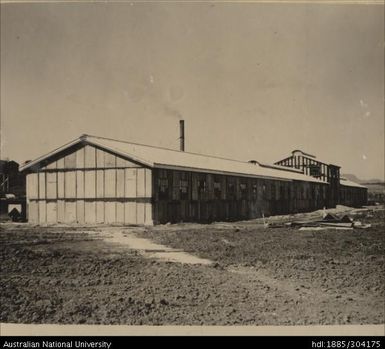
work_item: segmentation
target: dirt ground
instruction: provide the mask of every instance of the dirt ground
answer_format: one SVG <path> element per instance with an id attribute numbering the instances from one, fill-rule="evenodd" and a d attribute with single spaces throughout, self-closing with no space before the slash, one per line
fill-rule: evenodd
<path id="1" fill-rule="evenodd" d="M 294 325 L 327 324 L 384 324 L 384 210 L 377 209 L 364 212 L 355 211 L 349 212 L 354 218 L 373 225 L 369 229 L 309 231 L 300 231 L 296 228 L 265 228 L 261 220 L 232 223 L 163 225 L 149 228 L 137 227 L 42 227 L 25 224 L 1 224 L 0 229 L 0 294 L 0 321 L 9 323 L 114 324 L 139 325 Z M 164 245 L 166 253 L 172 248 L 173 253 L 185 253 L 213 262 L 209 264 L 192 264 L 169 261 L 163 257 L 164 251 L 135 249 L 128 245 L 117 243 L 112 237 L 116 231 L 125 236 L 149 239 L 152 244 Z M 276 217 L 268 220 L 276 222 L 288 221 L 294 217 Z M 307 215 L 299 215 L 295 218 L 302 218 Z"/>

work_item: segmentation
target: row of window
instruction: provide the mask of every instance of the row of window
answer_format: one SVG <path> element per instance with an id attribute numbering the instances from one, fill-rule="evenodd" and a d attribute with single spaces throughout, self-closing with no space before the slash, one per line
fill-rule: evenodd
<path id="1" fill-rule="evenodd" d="M 317 199 L 321 198 L 326 199 L 326 188 L 319 190 L 314 187 L 310 188 L 298 187 L 297 193 L 293 193 L 290 186 L 281 184 L 278 188 L 275 183 L 254 182 L 250 184 L 250 192 L 252 199 L 262 198 L 263 199 L 290 199 L 292 195 L 300 199 L 309 199 L 313 198 Z M 188 173 L 180 172 L 179 177 L 178 185 L 172 187 L 166 171 L 161 171 L 158 180 L 158 191 L 159 199 L 163 200 L 167 200 L 171 198 L 171 189 L 179 195 L 175 195 L 181 200 L 187 200 L 189 197 L 189 182 Z M 236 183 L 235 179 L 230 177 L 226 178 L 219 176 L 214 176 L 213 189 L 213 195 L 215 199 L 224 199 L 223 194 L 224 189 L 226 189 L 226 199 L 235 199 L 237 195 L 236 188 Z M 200 176 L 197 182 L 197 190 L 196 194 L 198 199 L 206 199 L 209 188 L 208 187 L 207 179 Z M 248 199 L 248 183 L 242 180 L 239 184 L 239 195 L 240 199 Z"/>

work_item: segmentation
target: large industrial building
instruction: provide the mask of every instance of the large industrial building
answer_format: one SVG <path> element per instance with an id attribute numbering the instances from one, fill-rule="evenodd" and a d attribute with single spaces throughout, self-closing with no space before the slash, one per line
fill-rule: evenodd
<path id="1" fill-rule="evenodd" d="M 250 219 L 265 216 L 311 211 L 335 204 L 338 193 L 331 194 L 330 176 L 314 176 L 302 168 L 262 164 L 255 161 L 246 162 L 185 152 L 183 138 L 180 151 L 132 143 L 88 135 L 84 135 L 75 140 L 39 158 L 24 165 L 21 169 L 27 176 L 28 222 L 41 224 L 52 223 L 70 223 L 141 224 L 148 225 L 172 222 L 205 222 Z M 357 205 L 365 204 L 365 197 Z"/>

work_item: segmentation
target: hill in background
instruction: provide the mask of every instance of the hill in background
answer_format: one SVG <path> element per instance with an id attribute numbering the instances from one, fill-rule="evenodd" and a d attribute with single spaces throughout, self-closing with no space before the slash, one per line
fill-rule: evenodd
<path id="1" fill-rule="evenodd" d="M 342 174 L 341 177 L 347 178 L 347 179 L 360 184 L 372 184 L 385 185 L 385 184 L 384 180 L 378 179 L 363 180 L 358 178 L 358 177 L 353 174 Z"/>

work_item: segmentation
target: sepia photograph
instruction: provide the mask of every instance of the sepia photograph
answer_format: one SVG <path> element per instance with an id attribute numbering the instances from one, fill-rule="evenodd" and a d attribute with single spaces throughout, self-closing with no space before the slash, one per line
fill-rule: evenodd
<path id="1" fill-rule="evenodd" d="M 384 1 L 21 1 L 1 0 L 0 237 L 0 323 L 2 335 L 63 334 L 177 334 L 314 334 L 384 335 L 385 305 L 384 249 L 385 245 L 384 112 Z"/>

